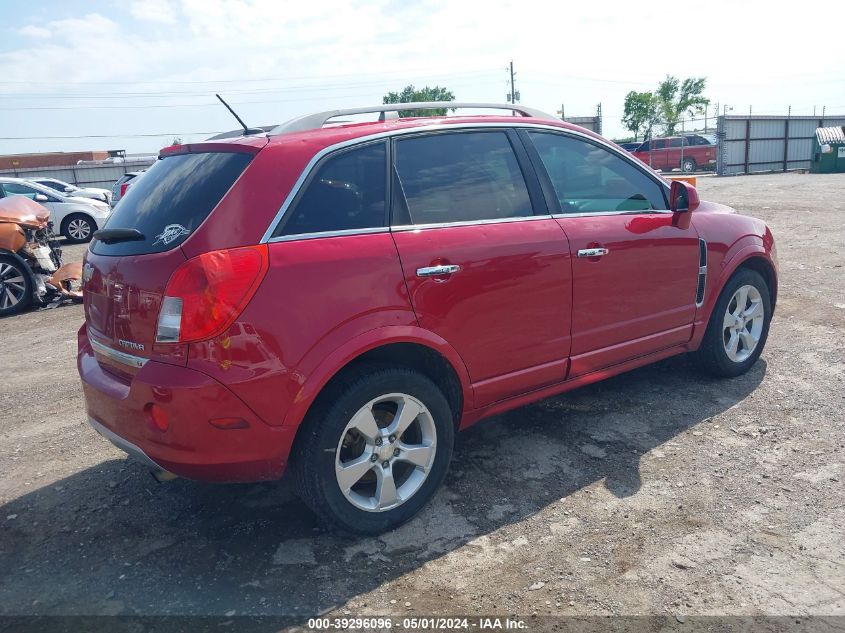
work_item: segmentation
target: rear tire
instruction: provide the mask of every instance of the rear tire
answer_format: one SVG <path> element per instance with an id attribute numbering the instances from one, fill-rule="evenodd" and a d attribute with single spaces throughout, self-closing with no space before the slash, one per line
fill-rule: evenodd
<path id="1" fill-rule="evenodd" d="M 72 214 L 63 220 L 60 231 L 63 236 L 71 243 L 82 243 L 89 242 L 97 228 L 96 224 L 93 219 L 86 215 L 82 214 Z"/>
<path id="2" fill-rule="evenodd" d="M 33 293 L 32 281 L 29 270 L 26 270 L 25 265 L 15 257 L 0 255 L 0 316 L 8 316 L 25 310 L 32 303 Z"/>
<path id="3" fill-rule="evenodd" d="M 330 527 L 361 534 L 375 535 L 394 528 L 409 520 L 428 503 L 444 479 L 451 457 L 454 438 L 453 416 L 447 401 L 440 389 L 424 375 L 411 369 L 397 366 L 367 365 L 353 370 L 328 387 L 309 412 L 298 435 L 292 454 L 292 466 L 300 498 Z"/>
<path id="4" fill-rule="evenodd" d="M 693 360 L 700 369 L 711 375 L 719 377 L 735 377 L 747 372 L 760 356 L 767 339 L 771 317 L 771 300 L 768 286 L 761 274 L 749 269 L 740 269 L 726 283 L 716 303 L 699 349 L 691 354 Z"/>

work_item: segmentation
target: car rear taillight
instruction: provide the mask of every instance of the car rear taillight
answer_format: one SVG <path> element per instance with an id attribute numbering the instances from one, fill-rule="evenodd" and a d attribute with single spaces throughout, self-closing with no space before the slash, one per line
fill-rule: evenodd
<path id="1" fill-rule="evenodd" d="M 171 276 L 166 288 L 158 320 L 156 341 L 160 343 L 189 343 L 213 338 L 227 329 L 244 309 L 258 288 L 268 268 L 269 257 L 267 245 L 254 246 L 212 251 L 191 259 L 179 266 Z"/>
<path id="2" fill-rule="evenodd" d="M 120 197 L 124 196 L 130 184 L 130 182 L 125 182 L 120 185 Z"/>

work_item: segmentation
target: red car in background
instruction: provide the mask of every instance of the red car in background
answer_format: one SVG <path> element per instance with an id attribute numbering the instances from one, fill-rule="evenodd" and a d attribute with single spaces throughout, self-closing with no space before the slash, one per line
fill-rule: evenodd
<path id="1" fill-rule="evenodd" d="M 683 172 L 690 173 L 700 169 L 715 169 L 717 145 L 711 144 L 705 137 L 697 135 L 687 135 L 653 139 L 643 142 L 637 149 L 632 152 L 634 156 L 654 169 L 665 171 L 670 171 L 677 168 Z"/>
<path id="2" fill-rule="evenodd" d="M 522 116 L 484 115 L 390 119 L 392 111 L 441 108 L 441 103 L 380 106 L 305 116 L 263 133 L 169 148 L 129 190 L 87 252 L 83 271 L 86 320 L 78 335 L 78 364 L 90 423 L 100 434 L 154 469 L 206 481 L 274 480 L 290 469 L 303 500 L 328 524 L 360 533 L 378 533 L 407 521 L 427 503 L 445 477 L 456 433 L 484 418 L 678 354 L 687 353 L 708 373 L 728 377 L 746 373 L 762 352 L 778 293 L 774 238 L 764 223 L 719 204 L 700 202 L 695 189 L 682 182 L 668 183 L 642 163 L 598 135 L 520 105 L 449 104 L 453 107 L 509 109 Z M 380 112 L 378 122 L 325 125 L 332 117 Z"/>

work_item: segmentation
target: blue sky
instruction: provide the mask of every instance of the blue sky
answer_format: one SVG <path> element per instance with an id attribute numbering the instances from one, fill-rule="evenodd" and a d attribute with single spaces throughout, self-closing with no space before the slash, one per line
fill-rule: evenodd
<path id="1" fill-rule="evenodd" d="M 567 115 L 590 115 L 602 102 L 607 136 L 625 135 L 620 120 L 627 91 L 652 89 L 665 74 L 708 77 L 707 97 L 738 112 L 783 113 L 792 104 L 794 114 L 809 114 L 825 105 L 828 113 L 845 114 L 845 70 L 841 35 L 826 35 L 822 24 L 845 24 L 845 2 L 830 0 L 790 8 L 788 15 L 769 2 L 710 0 L 702 3 L 606 1 L 601 3 L 452 2 L 379 0 L 323 0 L 311 3 L 268 0 L 126 0 L 18 2 L 2 0 L 3 18 L 0 51 L 0 153 L 88 149 L 125 149 L 131 152 L 155 152 L 179 134 L 186 142 L 237 126 L 213 95 L 220 91 L 250 125 L 273 124 L 309 111 L 380 103 L 382 95 L 407 84 L 448 86 L 461 101 L 503 101 L 508 91 L 506 65 L 513 58 L 522 102 L 553 113 L 564 103 Z"/>

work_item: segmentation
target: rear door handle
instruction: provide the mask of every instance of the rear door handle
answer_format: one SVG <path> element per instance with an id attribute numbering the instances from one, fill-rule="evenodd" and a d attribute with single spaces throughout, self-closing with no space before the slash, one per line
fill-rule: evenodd
<path id="1" fill-rule="evenodd" d="M 417 269 L 416 273 L 418 277 L 433 277 L 454 274 L 460 270 L 460 265 L 436 265 L 438 266 L 423 267 Z"/>
<path id="2" fill-rule="evenodd" d="M 581 249 L 577 251 L 577 256 L 581 258 L 600 257 L 609 253 L 609 249 L 605 248 L 589 248 L 587 249 Z"/>

